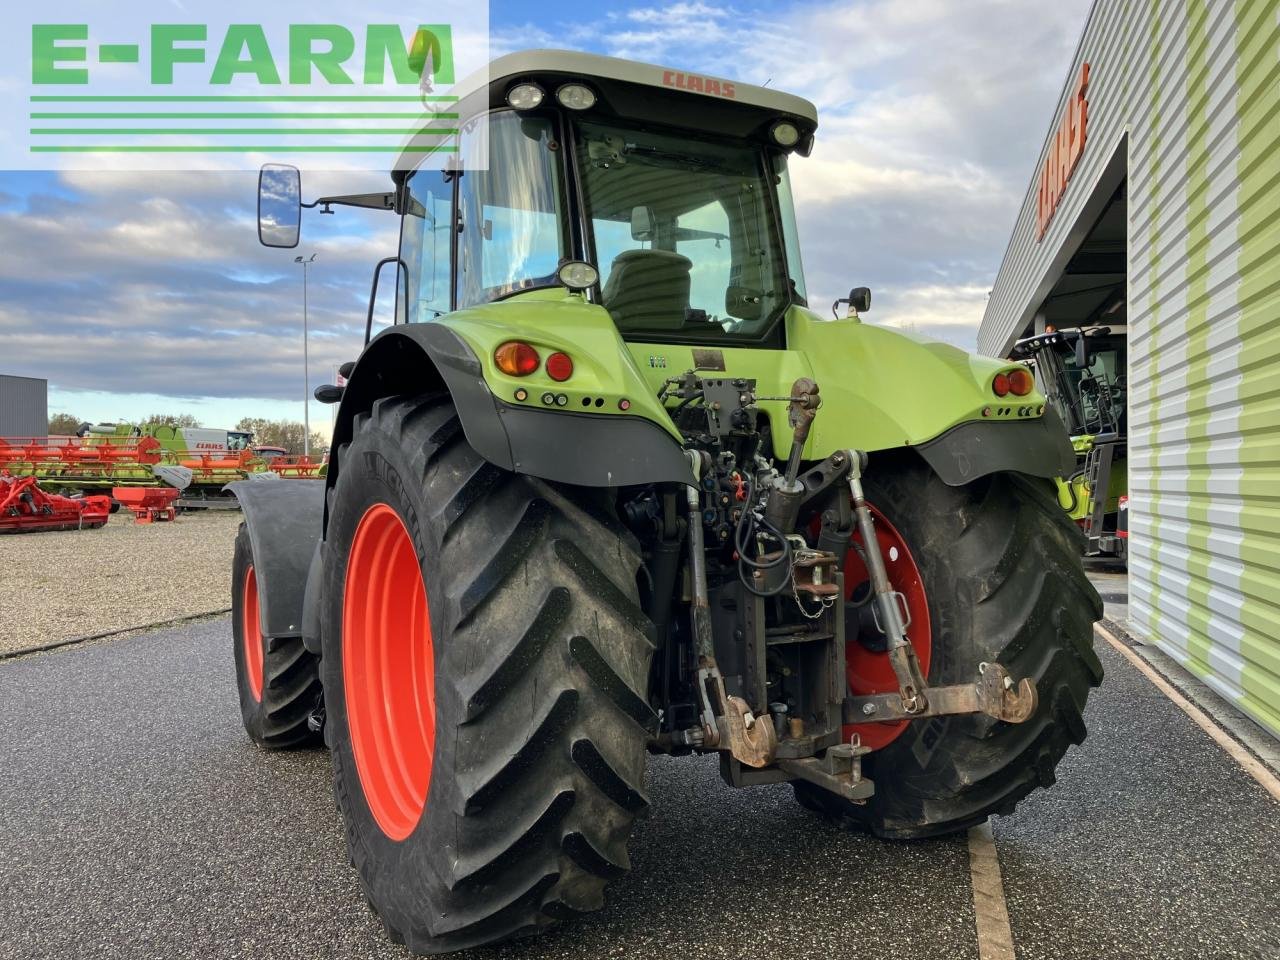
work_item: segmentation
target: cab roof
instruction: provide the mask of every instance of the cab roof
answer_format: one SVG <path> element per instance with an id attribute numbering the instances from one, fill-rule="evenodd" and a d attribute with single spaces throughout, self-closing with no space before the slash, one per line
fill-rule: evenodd
<path id="1" fill-rule="evenodd" d="M 572 81 L 587 85 L 597 94 L 597 102 L 582 114 L 583 119 L 661 127 L 673 132 L 685 131 L 729 141 L 753 142 L 776 147 L 769 135 L 775 124 L 786 120 L 800 131 L 794 150 L 807 157 L 818 122 L 816 106 L 807 100 L 781 91 L 678 69 L 576 51 L 543 49 L 513 53 L 501 57 L 457 83 L 452 90 L 458 101 L 445 106 L 440 125 L 451 128 L 491 110 L 505 108 L 507 94 L 516 83 L 534 83 L 543 88 L 549 107 L 554 105 L 555 90 Z M 394 167 L 398 179 L 420 166 L 426 154 L 419 149 L 403 153 Z M 430 146 L 438 141 L 415 135 L 407 141 L 406 147 Z"/>
<path id="2" fill-rule="evenodd" d="M 777 90 L 685 70 L 577 51 L 540 49 L 512 53 L 492 61 L 486 71 L 490 90 L 501 100 L 512 84 L 522 79 L 551 78 L 573 78 L 587 81 L 600 80 L 684 93 L 696 104 L 700 98 L 703 107 L 714 110 L 718 105 L 742 104 L 804 121 L 810 132 L 817 127 L 818 120 L 816 106 L 806 99 Z M 458 93 L 464 98 L 483 82 L 480 75 L 470 82 L 464 80 Z"/>

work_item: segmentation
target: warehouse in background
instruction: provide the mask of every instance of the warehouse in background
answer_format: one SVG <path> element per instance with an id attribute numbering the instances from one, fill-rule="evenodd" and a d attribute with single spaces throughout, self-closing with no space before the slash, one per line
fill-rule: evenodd
<path id="1" fill-rule="evenodd" d="M 47 380 L 34 378 L 0 374 L 0 437 L 44 437 L 48 431 Z"/>
<path id="2" fill-rule="evenodd" d="M 982 321 L 978 348 L 991 356 L 1009 356 L 1017 340 L 1055 328 L 1104 326 L 1127 334 L 1128 372 L 1117 371 L 1118 393 L 1127 404 L 1130 628 L 1137 637 L 1156 644 L 1269 729 L 1280 736 L 1280 164 L 1280 0 L 1214 0 L 1181 4 L 1096 0 Z"/>

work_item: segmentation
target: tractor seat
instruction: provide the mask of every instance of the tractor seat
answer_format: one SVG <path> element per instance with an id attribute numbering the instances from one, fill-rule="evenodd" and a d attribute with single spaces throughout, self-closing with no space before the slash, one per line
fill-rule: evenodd
<path id="1" fill-rule="evenodd" d="M 622 252 L 614 259 L 602 293 L 604 305 L 621 331 L 636 329 L 678 329 L 685 325 L 690 296 L 692 263 L 690 259 L 675 252 L 651 249 L 636 249 Z"/>

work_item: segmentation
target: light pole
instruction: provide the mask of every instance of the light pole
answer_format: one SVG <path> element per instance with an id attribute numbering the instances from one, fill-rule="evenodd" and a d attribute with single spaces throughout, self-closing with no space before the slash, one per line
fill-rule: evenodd
<path id="1" fill-rule="evenodd" d="M 310 436 L 309 421 L 309 405 L 310 401 L 309 378 L 308 323 L 308 268 L 316 259 L 314 252 L 310 257 L 305 259 L 301 256 L 295 257 L 295 263 L 303 265 L 304 279 L 303 318 L 304 348 L 304 456 L 309 458 L 309 440 Z"/>

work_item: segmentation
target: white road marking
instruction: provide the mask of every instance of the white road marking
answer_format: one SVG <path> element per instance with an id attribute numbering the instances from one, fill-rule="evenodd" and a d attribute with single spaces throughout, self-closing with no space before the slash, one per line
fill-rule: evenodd
<path id="1" fill-rule="evenodd" d="M 968 839 L 975 918 L 980 960 L 1015 960 L 1015 953 L 999 863 L 990 821 L 969 830 Z"/>
<path id="2" fill-rule="evenodd" d="M 1280 801 L 1280 779 L 1224 731 L 1199 708 L 1192 703 L 1167 681 L 1151 666 L 1131 650 L 1128 646 L 1099 624 L 1095 624 L 1095 631 L 1129 661 L 1170 700 L 1181 709 L 1249 774 L 1278 801 Z"/>

